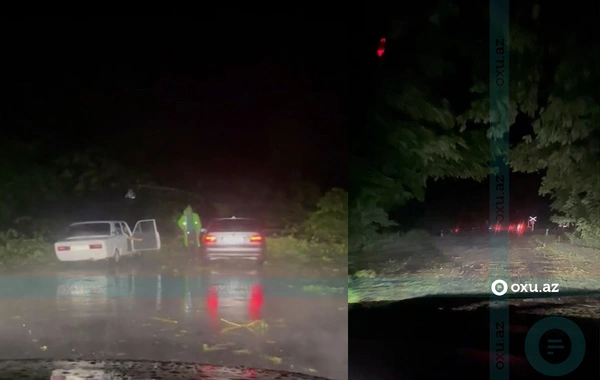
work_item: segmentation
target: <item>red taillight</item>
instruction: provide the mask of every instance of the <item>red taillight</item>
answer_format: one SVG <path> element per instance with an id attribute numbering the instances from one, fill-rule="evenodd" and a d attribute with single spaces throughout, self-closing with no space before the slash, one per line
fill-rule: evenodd
<path id="1" fill-rule="evenodd" d="M 59 251 L 69 251 L 70 249 L 70 247 L 68 246 L 58 246 L 57 249 Z"/>
<path id="2" fill-rule="evenodd" d="M 457 233 L 459 232 L 459 229 L 457 228 L 455 228 L 454 232 Z"/>
<path id="3" fill-rule="evenodd" d="M 260 235 L 254 235 L 250 237 L 250 242 L 257 243 L 261 242 L 263 241 L 263 237 Z"/>
<path id="4" fill-rule="evenodd" d="M 90 246 L 89 244 L 89 249 L 102 249 L 102 245 L 100 244 L 91 244 Z"/>
<path id="5" fill-rule="evenodd" d="M 208 235 L 204 237 L 204 242 L 207 243 L 212 243 L 216 242 L 217 238 L 216 237 L 211 235 Z"/>

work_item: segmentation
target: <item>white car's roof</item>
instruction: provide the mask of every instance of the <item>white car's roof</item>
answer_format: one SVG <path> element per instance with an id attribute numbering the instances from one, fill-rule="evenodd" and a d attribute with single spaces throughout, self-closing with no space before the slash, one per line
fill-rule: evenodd
<path id="1" fill-rule="evenodd" d="M 70 226 L 77 225 L 89 224 L 108 223 L 119 223 L 124 221 L 112 220 L 111 222 L 110 220 L 106 221 L 107 220 L 103 220 L 101 221 L 94 221 L 78 222 L 70 224 Z"/>
<path id="2" fill-rule="evenodd" d="M 256 218 L 244 217 L 236 217 L 234 216 L 232 217 L 218 218 L 212 220 L 257 220 Z"/>

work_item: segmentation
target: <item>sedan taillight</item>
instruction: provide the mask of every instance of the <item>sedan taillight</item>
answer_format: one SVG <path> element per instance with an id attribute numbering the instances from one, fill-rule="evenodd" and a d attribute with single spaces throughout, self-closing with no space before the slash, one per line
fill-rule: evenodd
<path id="1" fill-rule="evenodd" d="M 59 251 L 69 251 L 70 249 L 70 247 L 68 246 L 58 246 L 57 249 Z"/>

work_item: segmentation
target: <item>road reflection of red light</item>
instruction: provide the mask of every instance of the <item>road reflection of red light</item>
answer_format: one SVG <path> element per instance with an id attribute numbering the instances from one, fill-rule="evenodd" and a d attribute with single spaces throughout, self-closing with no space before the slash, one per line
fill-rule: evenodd
<path id="1" fill-rule="evenodd" d="M 257 371 L 252 369 L 248 369 L 244 371 L 245 376 L 248 376 L 248 378 L 255 378 L 257 375 Z"/>
<path id="2" fill-rule="evenodd" d="M 218 292 L 216 286 L 210 286 L 208 294 L 206 301 L 207 313 L 210 326 L 214 331 L 220 331 L 220 321 L 218 309 Z"/>
<path id="3" fill-rule="evenodd" d="M 262 319 L 262 315 L 261 311 L 263 302 L 263 292 L 261 284 L 254 284 L 251 288 L 251 295 L 249 303 L 249 316 L 251 320 L 258 320 Z"/>
<path id="4" fill-rule="evenodd" d="M 220 333 L 221 331 L 221 321 L 219 313 L 218 288 L 214 286 L 210 286 L 206 300 L 206 306 L 209 325 L 215 332 Z M 263 290 L 261 284 L 255 284 L 251 286 L 250 293 L 250 298 L 248 304 L 248 316 L 253 321 L 262 320 Z"/>
<path id="5" fill-rule="evenodd" d="M 204 379 L 205 374 L 206 375 L 210 375 L 213 372 L 214 368 L 212 365 L 202 365 L 201 368 L 204 373 L 202 374 Z"/>
<path id="6" fill-rule="evenodd" d="M 218 291 L 216 287 L 217 286 L 211 286 L 209 289 L 207 300 L 207 308 L 211 309 L 216 308 L 218 308 Z"/>

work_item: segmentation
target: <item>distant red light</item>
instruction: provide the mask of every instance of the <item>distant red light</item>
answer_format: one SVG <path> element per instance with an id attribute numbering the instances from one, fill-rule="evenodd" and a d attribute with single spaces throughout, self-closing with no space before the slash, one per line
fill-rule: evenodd
<path id="1" fill-rule="evenodd" d="M 377 51 L 377 56 L 381 58 L 385 51 L 386 39 L 387 38 L 381 38 L 379 42 L 379 45 Z"/>
<path id="2" fill-rule="evenodd" d="M 522 235 L 524 232 L 524 227 L 523 223 L 519 223 L 517 226 L 517 231 L 518 235 Z"/>

